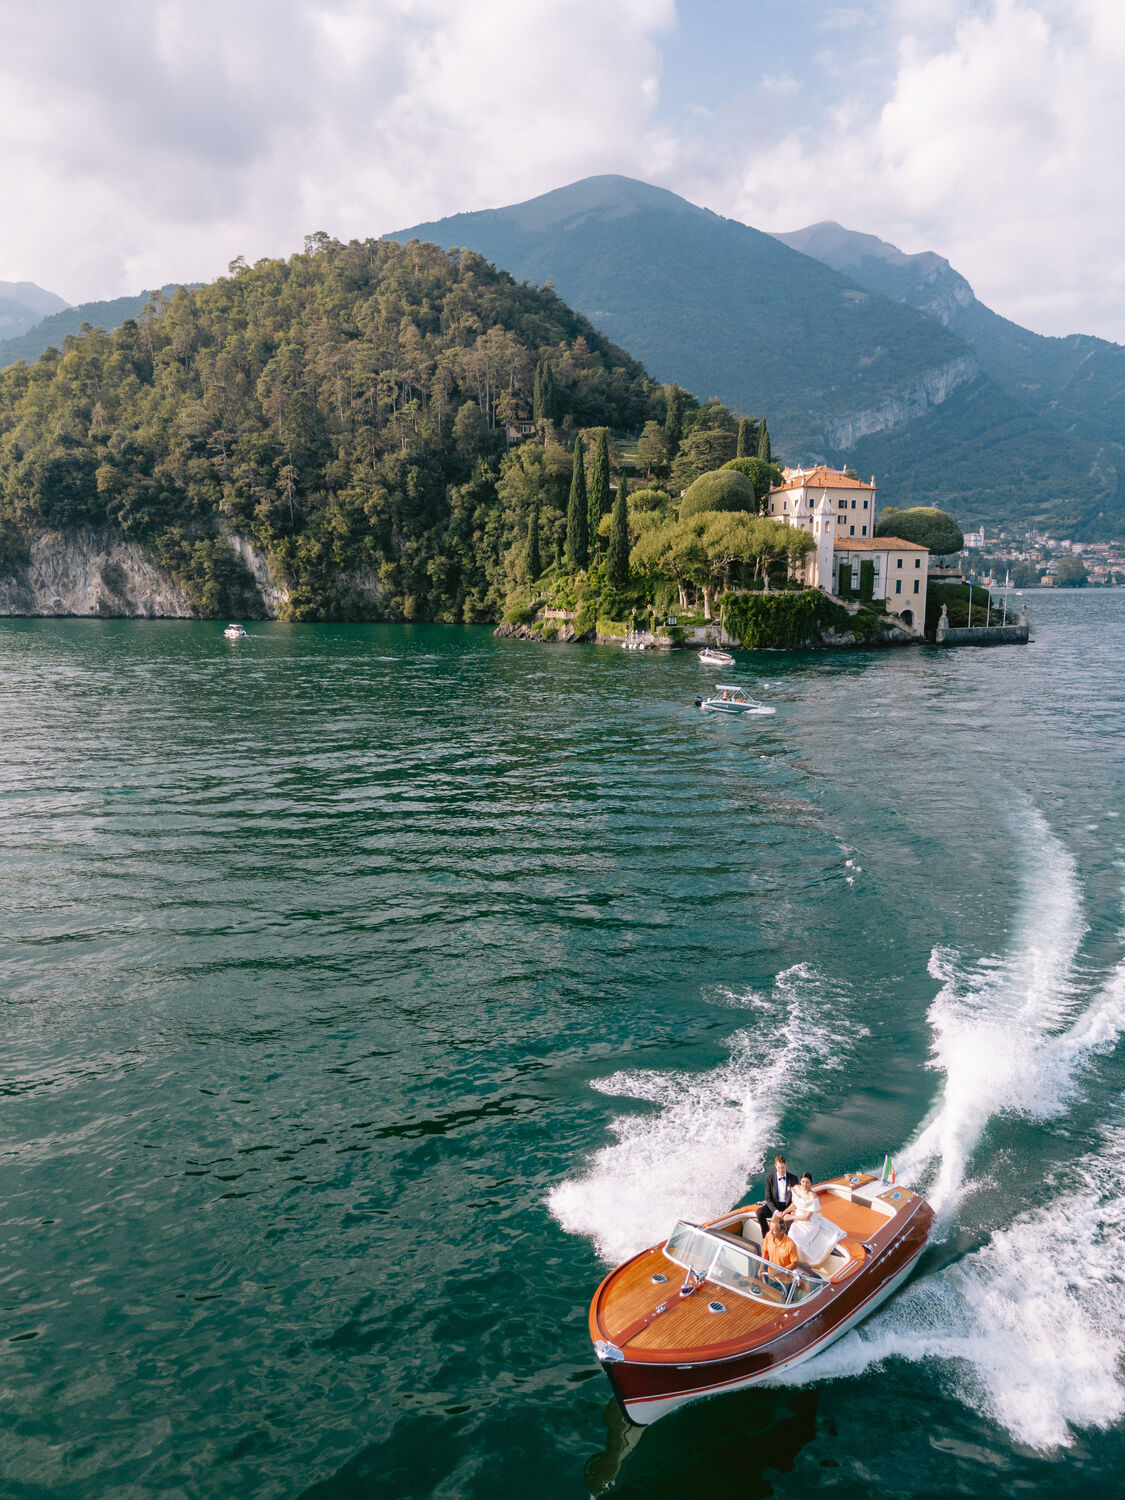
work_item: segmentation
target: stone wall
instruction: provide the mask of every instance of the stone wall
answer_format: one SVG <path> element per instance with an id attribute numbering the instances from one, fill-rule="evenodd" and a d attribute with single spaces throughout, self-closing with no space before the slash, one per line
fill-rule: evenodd
<path id="1" fill-rule="evenodd" d="M 970 645 L 985 646 L 1028 643 L 1030 635 L 1030 625 L 1025 621 L 1021 624 L 998 626 L 980 626 L 956 628 L 947 627 L 943 630 L 940 625 L 935 635 L 935 644 L 943 646 Z"/>

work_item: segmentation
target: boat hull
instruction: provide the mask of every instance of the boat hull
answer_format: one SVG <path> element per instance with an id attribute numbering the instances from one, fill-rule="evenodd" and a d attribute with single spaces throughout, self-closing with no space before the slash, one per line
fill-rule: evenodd
<path id="1" fill-rule="evenodd" d="M 602 1363 L 625 1417 L 634 1425 L 646 1426 L 691 1401 L 775 1382 L 780 1376 L 820 1354 L 886 1301 L 908 1278 L 926 1245 L 933 1214 L 928 1205 L 919 1198 L 891 1240 L 878 1248 L 871 1261 L 829 1295 L 822 1306 L 766 1343 L 715 1358 L 673 1363 L 629 1355 L 619 1361 Z"/>

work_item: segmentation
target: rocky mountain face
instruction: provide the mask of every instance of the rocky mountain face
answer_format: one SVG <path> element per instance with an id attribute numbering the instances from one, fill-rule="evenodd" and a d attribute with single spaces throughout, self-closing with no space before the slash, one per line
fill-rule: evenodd
<path id="1" fill-rule="evenodd" d="M 839 271 L 866 288 L 918 309 L 950 328 L 956 321 L 957 314 L 976 301 L 971 286 L 945 259 L 932 252 L 908 254 L 877 237 L 848 230 L 833 221 L 823 221 L 794 232 L 774 235 L 778 241 Z"/>
<path id="2" fill-rule="evenodd" d="M 62 533 L 42 531 L 31 537 L 24 559 L 0 571 L 0 616 L 18 616 L 195 619 L 196 613 L 186 596 L 148 550 L 112 531 L 80 529 Z M 246 569 L 250 582 L 241 615 L 248 619 L 275 619 L 283 616 L 289 597 L 288 587 L 273 580 L 266 557 L 245 537 L 233 535 L 226 539 Z M 352 586 L 378 591 L 377 579 L 356 579 Z"/>
<path id="3" fill-rule="evenodd" d="M 412 226 L 389 237 L 473 249 L 522 280 L 547 283 L 662 381 L 678 381 L 701 397 L 714 394 L 747 415 L 766 415 L 777 452 L 787 461 L 829 460 L 876 472 L 887 501 L 949 505 L 964 521 L 1036 521 L 1086 536 L 1113 534 L 1125 524 L 1118 469 L 1125 475 L 1125 457 L 1102 425 L 1078 414 L 1112 395 L 1102 353 L 1084 361 L 1080 350 L 1054 351 L 1058 375 L 1050 391 L 1042 384 L 1042 349 L 1015 336 L 975 300 L 970 285 L 938 255 L 908 255 L 875 238 L 826 224 L 775 237 L 711 213 L 665 190 L 621 177 L 594 177 L 519 204 Z M 1075 399 L 1057 394 L 1064 382 Z"/>
<path id="4" fill-rule="evenodd" d="M 0 616 L 78 616 L 95 617 L 192 618 L 193 611 L 185 596 L 142 548 L 111 533 L 75 531 L 64 534 L 44 532 L 30 538 L 26 559 L 0 574 Z"/>
<path id="5" fill-rule="evenodd" d="M 1125 467 L 1125 347 L 1093 336 L 1077 334 L 1059 338 L 1039 335 L 1000 316 L 977 299 L 969 282 L 943 258 L 929 251 L 909 255 L 881 239 L 826 221 L 775 238 L 839 271 L 866 288 L 916 308 L 969 344 L 983 372 L 1012 398 L 1046 418 L 1063 432 L 1099 446 L 1102 464 Z"/>

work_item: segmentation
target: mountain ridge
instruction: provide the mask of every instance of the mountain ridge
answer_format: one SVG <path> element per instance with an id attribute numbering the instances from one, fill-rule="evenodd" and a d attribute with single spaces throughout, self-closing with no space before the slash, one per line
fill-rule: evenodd
<path id="1" fill-rule="evenodd" d="M 966 519 L 1064 526 L 1078 535 L 1118 531 L 1123 524 L 1117 469 L 1125 473 L 1125 452 L 1098 428 L 1084 427 L 1067 412 L 1052 430 L 1016 378 L 995 379 L 981 351 L 987 346 L 994 367 L 1002 362 L 978 329 L 973 342 L 959 331 L 956 318 L 968 315 L 986 323 L 965 279 L 932 251 L 914 258 L 869 236 L 864 277 L 840 270 L 789 241 L 713 213 L 664 189 L 615 175 L 582 179 L 522 203 L 422 223 L 384 236 L 401 242 L 417 239 L 474 250 L 522 281 L 550 284 L 573 306 L 665 383 L 675 380 L 702 397 L 712 394 L 751 416 L 767 415 L 776 446 L 788 459 L 850 462 L 866 473 L 876 468 L 897 503 L 949 503 Z M 813 229 L 850 238 L 854 233 L 827 223 L 794 233 L 811 249 Z M 1011 338 L 1002 344 L 1010 364 L 1020 361 Z"/>
<path id="2" fill-rule="evenodd" d="M 1093 443 L 1119 446 L 1125 437 L 1125 346 L 1089 334 L 1041 335 L 1001 316 L 977 298 L 969 281 L 934 251 L 907 253 L 876 236 L 848 229 L 834 221 L 823 221 L 803 229 L 774 236 L 783 243 L 817 259 L 869 288 L 912 306 L 936 319 L 971 346 L 986 374 L 1028 407 Z"/>
<path id="3" fill-rule="evenodd" d="M 40 319 L 22 333 L 0 340 L 0 370 L 23 359 L 32 364 L 50 347 L 61 348 L 64 339 L 79 332 L 83 323 L 111 331 L 129 318 L 138 316 L 154 292 L 147 289 L 136 295 L 72 305 L 64 304 L 63 308 Z M 163 296 L 170 299 L 182 285 L 188 290 L 197 290 L 201 283 L 181 283 L 171 282 L 158 289 Z"/>

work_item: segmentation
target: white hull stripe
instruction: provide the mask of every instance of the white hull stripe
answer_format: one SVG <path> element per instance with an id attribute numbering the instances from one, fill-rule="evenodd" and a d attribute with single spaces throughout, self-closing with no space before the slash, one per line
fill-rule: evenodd
<path id="1" fill-rule="evenodd" d="M 645 1397 L 632 1398 L 624 1402 L 628 1414 L 640 1425 L 646 1425 L 686 1402 L 707 1395 L 744 1388 L 755 1383 L 765 1382 L 782 1371 L 790 1369 L 810 1359 L 824 1347 L 844 1335 L 895 1291 L 911 1270 L 926 1246 L 924 1244 L 907 1264 L 886 1283 L 867 1297 L 847 1319 L 788 1360 L 752 1375 L 708 1384 L 693 1390 Z"/>

